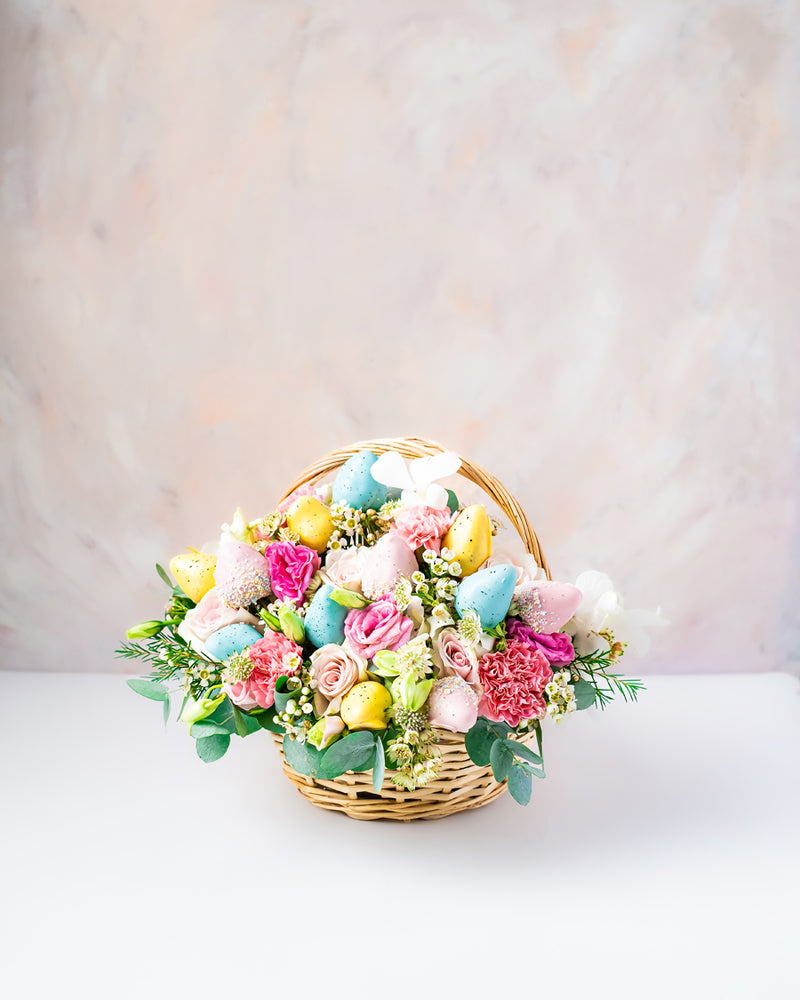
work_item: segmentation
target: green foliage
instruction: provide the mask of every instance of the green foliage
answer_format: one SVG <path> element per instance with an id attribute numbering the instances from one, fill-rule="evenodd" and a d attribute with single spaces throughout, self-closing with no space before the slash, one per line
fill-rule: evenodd
<path id="1" fill-rule="evenodd" d="M 126 681 L 127 685 L 138 694 L 151 700 L 165 702 L 169 700 L 169 694 L 165 685 L 159 681 L 148 678 L 131 678 Z"/>
<path id="2" fill-rule="evenodd" d="M 596 702 L 602 710 L 617 694 L 627 701 L 637 701 L 638 695 L 645 687 L 641 680 L 627 677 L 615 672 L 616 660 L 609 651 L 601 650 L 591 654 L 576 657 L 573 666 L 577 667 L 582 675 L 581 679 L 593 687 Z M 575 685 L 576 703 L 578 696 L 579 680 Z M 588 707 L 587 704 L 578 704 L 577 708 Z M 588 694 L 583 694 L 584 701 L 588 698 Z"/>
<path id="3" fill-rule="evenodd" d="M 383 784 L 385 772 L 385 754 L 384 745 L 380 736 L 376 736 L 375 743 L 375 760 L 373 766 L 373 787 L 376 792 L 380 793 Z"/>
<path id="4" fill-rule="evenodd" d="M 515 764 L 511 769 L 508 775 L 508 786 L 509 792 L 517 803 L 521 805 L 527 805 L 530 801 L 532 790 L 532 779 L 531 774 L 527 773 L 523 768 Z"/>
<path id="5" fill-rule="evenodd" d="M 540 753 L 536 753 L 524 744 L 512 738 L 513 729 L 505 723 L 491 721 L 481 717 L 465 737 L 465 745 L 471 760 L 478 766 L 491 765 L 494 778 L 499 782 L 507 780 L 510 793 L 517 803 L 526 804 L 530 800 L 532 777 L 544 778 L 544 771 L 542 766 L 540 725 L 535 726 Z"/>
<path id="6" fill-rule="evenodd" d="M 208 763 L 215 761 L 222 757 L 227 751 L 230 744 L 230 736 L 226 734 L 220 734 L 216 733 L 211 735 L 200 737 L 196 742 L 196 750 L 198 755 L 203 762 Z"/>
<path id="7" fill-rule="evenodd" d="M 273 733 L 280 734 L 285 733 L 285 727 L 281 726 L 276 720 L 276 711 L 274 706 L 264 712 L 258 714 L 253 717 L 260 727 Z"/>
<path id="8" fill-rule="evenodd" d="M 596 700 L 596 686 L 584 678 L 580 678 L 574 685 L 575 701 L 577 710 L 582 710 L 592 706 Z"/>
<path id="9" fill-rule="evenodd" d="M 283 745 L 283 750 L 286 760 L 290 767 L 301 774 L 312 777 L 318 777 L 321 764 L 322 753 L 315 748 L 307 741 L 302 743 L 288 733 L 284 736 Z"/>
<path id="10" fill-rule="evenodd" d="M 376 734 L 372 732 L 352 732 L 325 750 L 322 759 L 321 775 L 326 778 L 332 779 L 348 771 L 362 771 L 370 769 L 375 761 L 376 739 Z"/>

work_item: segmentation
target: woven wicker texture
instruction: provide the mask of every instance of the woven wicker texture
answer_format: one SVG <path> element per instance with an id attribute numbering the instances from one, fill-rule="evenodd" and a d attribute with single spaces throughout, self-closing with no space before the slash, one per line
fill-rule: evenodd
<path id="1" fill-rule="evenodd" d="M 297 773 L 286 763 L 279 734 L 273 737 L 282 759 L 284 772 L 303 796 L 318 807 L 343 813 L 352 818 L 365 820 L 382 819 L 406 821 L 437 818 L 486 805 L 505 791 L 506 783 L 498 784 L 493 778 L 490 767 L 479 767 L 470 760 L 465 748 L 463 735 L 437 730 L 437 742 L 442 757 L 438 777 L 423 787 L 411 792 L 400 789 L 391 783 L 391 772 L 387 771 L 380 795 L 373 790 L 371 772 L 357 773 L 349 772 L 333 780 L 317 780 Z M 395 450 L 408 459 L 432 455 L 448 450 L 434 442 L 417 437 L 411 438 L 367 440 L 336 451 L 308 467 L 288 488 L 282 500 L 300 486 L 316 481 L 339 468 L 351 457 L 361 451 L 369 450 L 377 454 Z M 459 474 L 479 486 L 497 505 L 513 524 L 525 546 L 550 578 L 550 572 L 537 537 L 518 502 L 499 481 L 480 467 L 462 458 Z M 527 744 L 535 739 L 534 733 L 518 737 L 519 741 Z"/>

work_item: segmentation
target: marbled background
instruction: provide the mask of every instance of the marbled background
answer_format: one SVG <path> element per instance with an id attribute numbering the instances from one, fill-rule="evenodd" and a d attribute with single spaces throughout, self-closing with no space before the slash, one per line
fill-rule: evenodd
<path id="1" fill-rule="evenodd" d="M 767 670 L 796 666 L 798 654 L 798 318 L 800 307 L 800 7 L 790 0 L 679 2 L 629 0 L 320 2 L 217 0 L 6 0 L 2 16 L 2 391 L 3 493 L 2 668 L 124 671 L 112 652 L 126 626 L 160 611 L 162 594 L 152 563 L 211 538 L 240 504 L 252 518 L 267 511 L 299 469 L 332 448 L 370 436 L 419 434 L 436 439 L 492 470 L 521 499 L 561 579 L 590 567 L 607 570 L 633 606 L 661 608 L 670 621 L 647 660 L 628 663 L 631 673 Z"/>

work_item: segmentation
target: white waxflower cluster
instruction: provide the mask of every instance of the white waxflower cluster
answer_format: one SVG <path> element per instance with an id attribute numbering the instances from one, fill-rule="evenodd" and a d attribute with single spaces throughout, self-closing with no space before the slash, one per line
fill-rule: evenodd
<path id="1" fill-rule="evenodd" d="M 552 680 L 545 687 L 545 693 L 548 699 L 547 714 L 558 724 L 569 714 L 576 710 L 576 704 L 574 688 L 571 682 L 571 674 L 567 669 L 554 673 Z"/>

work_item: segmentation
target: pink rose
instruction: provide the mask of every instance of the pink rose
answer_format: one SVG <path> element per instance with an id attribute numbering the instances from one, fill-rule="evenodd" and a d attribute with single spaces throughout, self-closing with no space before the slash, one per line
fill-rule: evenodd
<path id="1" fill-rule="evenodd" d="M 541 651 L 552 667 L 569 665 L 575 658 L 575 652 L 571 638 L 564 633 L 556 632 L 549 634 L 540 634 L 516 618 L 509 618 L 507 626 L 507 638 L 526 642 L 533 648 Z"/>
<path id="2" fill-rule="evenodd" d="M 422 505 L 417 505 L 401 512 L 395 517 L 393 531 L 401 537 L 413 552 L 420 547 L 430 548 L 439 553 L 441 546 L 441 539 L 450 526 L 452 515 L 448 508 L 439 509 Z"/>
<path id="3" fill-rule="evenodd" d="M 517 725 L 520 721 L 540 717 L 546 712 L 546 705 L 543 695 L 545 685 L 551 680 L 553 672 L 544 654 L 522 641 L 510 640 L 503 652 L 484 654 L 479 663 L 479 676 L 484 689 L 478 713 L 493 721 L 504 721 L 513 726 Z"/>
<path id="4" fill-rule="evenodd" d="M 320 566 L 320 557 L 312 548 L 289 542 L 277 542 L 267 547 L 265 553 L 268 564 L 272 589 L 275 595 L 281 599 L 300 602 L 311 579 Z"/>
<path id="5" fill-rule="evenodd" d="M 310 657 L 310 671 L 317 684 L 317 691 L 329 702 L 347 693 L 356 682 L 367 679 L 366 671 L 367 661 L 360 656 L 337 644 L 331 643 L 318 648 Z"/>
<path id="6" fill-rule="evenodd" d="M 364 552 L 366 551 L 364 547 L 351 547 L 351 548 L 336 550 L 328 553 L 322 573 L 331 585 L 338 588 L 351 589 L 359 589 L 361 584 L 362 565 Z"/>
<path id="7" fill-rule="evenodd" d="M 178 629 L 179 634 L 191 643 L 192 639 L 205 643 L 211 634 L 230 624 L 244 623 L 256 626 L 261 624 L 258 618 L 241 608 L 233 609 L 223 602 L 217 588 L 215 586 L 205 594 L 197 605 L 186 614 Z"/>
<path id="8" fill-rule="evenodd" d="M 467 683 L 474 686 L 479 685 L 478 658 L 474 648 L 461 639 L 456 629 L 452 628 L 445 628 L 437 633 L 433 648 L 433 658 L 438 670 L 440 677 L 455 676 L 459 677 Z"/>
<path id="9" fill-rule="evenodd" d="M 366 608 L 350 610 L 346 616 L 344 628 L 346 638 L 355 652 L 368 659 L 380 650 L 395 650 L 409 640 L 413 627 L 413 621 L 398 610 L 393 595 L 384 595 Z"/>
<path id="10" fill-rule="evenodd" d="M 453 732 L 467 733 L 476 723 L 480 698 L 470 685 L 456 675 L 435 681 L 427 701 L 430 725 Z"/>
<path id="11" fill-rule="evenodd" d="M 243 681 L 230 682 L 226 680 L 223 687 L 233 703 L 247 712 L 259 707 L 266 709 L 274 704 L 275 683 L 281 675 L 289 676 L 296 673 L 302 663 L 302 651 L 299 646 L 281 633 L 269 631 L 264 637 L 249 647 L 248 654 L 254 665 L 249 677 Z"/>

